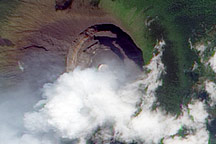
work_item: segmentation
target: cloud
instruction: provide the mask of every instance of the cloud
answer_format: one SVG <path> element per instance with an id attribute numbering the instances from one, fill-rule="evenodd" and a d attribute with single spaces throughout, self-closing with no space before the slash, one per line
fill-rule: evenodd
<path id="1" fill-rule="evenodd" d="M 214 55 L 210 58 L 208 62 L 215 73 L 216 73 L 216 53 L 214 53 Z"/>
<path id="2" fill-rule="evenodd" d="M 153 111 L 152 106 L 156 100 L 155 91 L 158 86 L 162 85 L 161 75 L 165 72 L 165 67 L 161 61 L 161 57 L 163 53 L 163 49 L 164 41 L 159 41 L 155 48 L 159 51 L 152 59 L 149 65 L 145 67 L 147 72 L 143 73 L 133 81 L 124 79 L 128 77 L 118 75 L 127 75 L 124 70 L 107 68 L 103 70 L 99 70 L 95 68 L 88 68 L 83 70 L 76 68 L 73 72 L 65 73 L 58 78 L 54 83 L 45 84 L 41 93 L 42 99 L 36 103 L 38 94 L 35 94 L 31 91 L 25 91 L 10 93 L 10 97 L 5 97 L 5 100 L 0 103 L 0 113 L 6 117 L 0 118 L 1 125 L 0 128 L 0 136 L 2 144 L 53 144 L 78 143 L 83 144 L 90 139 L 96 143 L 109 143 L 113 140 L 129 143 L 135 141 L 140 143 L 157 144 L 162 140 L 164 144 L 181 143 L 197 144 L 197 142 L 204 144 L 208 142 L 208 137 L 209 133 L 206 129 L 206 122 L 208 114 L 205 108 L 205 103 L 197 100 L 192 100 L 190 104 L 182 109 L 182 113 L 179 117 L 168 114 L 159 108 Z M 178 136 L 178 133 L 183 127 L 187 129 L 185 137 Z M 34 109 L 30 106 L 35 105 Z M 15 117 L 17 121 L 14 122 Z"/>
<path id="3" fill-rule="evenodd" d="M 211 106 L 215 105 L 216 101 L 216 84 L 214 82 L 210 81 L 206 80 L 208 81 L 205 81 L 205 89 L 208 93 L 210 98 L 210 104 Z"/>
<path id="4" fill-rule="evenodd" d="M 59 133 L 63 137 L 74 139 L 82 137 L 88 137 L 98 126 L 102 126 L 106 122 L 113 122 L 122 120 L 123 121 L 135 112 L 135 103 L 128 102 L 123 102 L 118 94 L 118 87 L 116 77 L 108 73 L 99 72 L 95 69 L 87 69 L 82 71 L 78 69 L 71 73 L 67 73 L 61 76 L 56 83 L 49 85 L 45 85 L 45 93 L 43 96 L 47 99 L 47 103 L 45 103 L 44 107 L 37 112 L 29 113 L 25 115 L 26 127 L 32 130 L 36 131 L 40 130 L 44 131 L 44 127 L 48 129 L 50 127 Z M 43 123 L 47 123 L 47 125 Z"/>
<path id="5" fill-rule="evenodd" d="M 155 99 L 154 92 L 157 87 L 162 84 L 160 80 L 160 76 L 164 70 L 164 66 L 161 62 L 162 51 L 162 47 L 165 43 L 162 41 L 155 47 L 160 51 L 152 60 L 150 64 L 146 68 L 151 71 L 146 75 L 141 76 L 140 80 L 138 80 L 132 83 L 130 81 L 123 85 L 121 79 L 126 77 L 119 77 L 119 71 L 123 76 L 124 74 L 122 70 L 111 70 L 107 69 L 102 71 L 93 68 L 82 70 L 78 68 L 72 72 L 63 74 L 55 83 L 45 85 L 43 91 L 43 96 L 44 100 L 40 101 L 35 107 L 40 107 L 38 111 L 27 113 L 25 115 L 25 125 L 27 129 L 36 133 L 53 131 L 57 133 L 59 137 L 71 139 L 77 139 L 82 138 L 87 139 L 101 127 L 107 130 L 106 127 L 113 127 L 114 131 L 111 135 L 106 135 L 109 137 L 114 137 L 117 139 L 121 139 L 121 135 L 127 135 L 131 132 L 130 128 L 132 119 L 138 108 L 138 104 L 142 102 L 141 98 L 146 100 L 141 105 L 147 109 L 150 116 L 150 110 L 149 110 Z M 144 97 L 140 87 L 141 83 L 143 88 L 147 88 L 145 97 Z M 126 141 L 134 139 L 124 138 Z"/>

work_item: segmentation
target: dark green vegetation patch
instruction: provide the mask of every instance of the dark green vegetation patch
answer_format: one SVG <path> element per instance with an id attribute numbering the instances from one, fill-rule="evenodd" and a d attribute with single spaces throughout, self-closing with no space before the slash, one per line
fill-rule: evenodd
<path id="1" fill-rule="evenodd" d="M 145 62 L 148 63 L 152 57 L 153 50 L 156 40 L 165 40 L 166 44 L 164 48 L 165 49 L 163 54 L 162 61 L 165 65 L 167 74 L 163 75 L 163 85 L 157 89 L 157 96 L 160 106 L 172 114 L 180 114 L 181 110 L 181 104 L 188 104 L 194 94 L 193 86 L 198 82 L 200 77 L 203 77 L 206 73 L 208 77 L 213 77 L 212 72 L 207 73 L 203 65 L 200 64 L 200 59 L 195 51 L 190 49 L 189 39 L 193 44 L 208 36 L 206 35 L 213 27 L 216 23 L 216 0 L 138 0 L 109 0 L 109 2 L 104 2 L 102 6 L 106 9 L 111 10 L 125 25 L 132 32 L 131 36 L 142 50 L 143 52 Z M 192 67 L 195 61 L 200 65 L 199 70 L 192 71 Z M 194 96 L 198 98 L 201 96 Z"/>
<path id="2" fill-rule="evenodd" d="M 108 2 L 104 2 L 102 7 L 107 7 L 107 9 L 111 9 L 117 17 L 125 23 L 126 27 L 133 32 L 132 36 L 138 45 L 142 48 L 145 61 L 148 63 L 152 56 L 152 52 L 157 40 L 165 39 L 166 45 L 162 60 L 166 67 L 167 74 L 163 76 L 163 86 L 159 87 L 157 91 L 158 103 L 167 111 L 176 114 L 180 114 L 180 104 L 186 104 L 191 100 L 190 96 L 192 92 L 192 87 L 194 83 L 198 81 L 199 75 L 198 73 L 192 72 L 192 68 L 194 61 L 199 61 L 198 57 L 193 50 L 190 49 L 189 38 L 194 42 L 205 36 L 207 30 L 211 28 L 216 22 L 216 1 L 212 0 L 167 0 L 163 1 L 159 0 L 111 0 Z M 137 27 L 140 29 L 136 31 Z"/>

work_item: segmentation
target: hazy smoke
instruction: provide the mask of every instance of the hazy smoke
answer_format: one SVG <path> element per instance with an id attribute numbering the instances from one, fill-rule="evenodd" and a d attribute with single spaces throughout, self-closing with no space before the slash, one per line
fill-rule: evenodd
<path id="1" fill-rule="evenodd" d="M 195 144 L 199 143 L 204 144 L 208 142 L 208 132 L 205 124 L 208 114 L 205 109 L 205 104 L 199 101 L 193 100 L 191 104 L 187 107 L 183 108 L 183 113 L 178 117 L 166 114 L 163 110 L 159 109 L 152 111 L 152 106 L 156 99 L 155 92 L 158 86 L 162 85 L 161 74 L 165 72 L 165 68 L 161 60 L 163 49 L 164 41 L 160 41 L 155 48 L 159 53 L 154 56 L 149 65 L 144 68 L 149 72 L 141 74 L 135 82 L 130 81 L 123 84 L 121 79 L 126 77 L 119 77 L 119 73 L 127 75 L 121 70 L 117 69 L 113 70 L 107 69 L 101 71 L 95 68 L 91 68 L 83 70 L 77 68 L 72 72 L 63 74 L 54 83 L 46 84 L 42 91 L 42 98 L 35 106 L 33 111 L 30 106 L 37 100 L 32 93 L 20 93 L 21 97 L 17 97 L 18 101 L 12 97 L 7 97 L 8 103 L 1 103 L 1 115 L 5 115 L 1 119 L 0 140 L 0 144 L 53 144 L 76 143 L 86 143 L 87 140 L 91 139 L 96 143 L 110 143 L 111 140 L 117 140 L 123 142 L 130 142 L 135 141 L 141 143 L 152 144 L 158 144 L 162 139 L 164 144 L 176 144 L 180 143 L 189 144 Z M 187 136 L 181 137 L 178 133 L 183 127 Z M 14 102 L 16 107 L 10 107 Z M 17 114 L 19 119 L 14 121 Z M 13 116 L 9 114 L 15 110 Z M 22 120 L 24 114 L 24 124 Z"/>
<path id="2" fill-rule="evenodd" d="M 39 99 L 38 100 L 39 93 L 36 92 L 30 89 L 29 87 L 22 83 L 23 84 L 19 87 L 15 89 L 10 89 L 10 91 L 5 91 L 1 90 L 0 99 L 1 97 L 0 104 L 0 144 L 22 144 L 23 135 L 25 131 L 24 125 L 23 122 L 23 117 L 24 113 L 29 112 L 27 111 L 33 110 L 32 107 Z"/>

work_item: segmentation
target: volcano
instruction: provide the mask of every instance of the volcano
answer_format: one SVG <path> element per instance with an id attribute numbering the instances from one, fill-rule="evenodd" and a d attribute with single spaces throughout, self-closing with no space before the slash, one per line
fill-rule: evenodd
<path id="1" fill-rule="evenodd" d="M 27 81 L 36 86 L 40 86 L 47 82 L 51 82 L 64 72 L 73 70 L 77 66 L 84 68 L 96 66 L 111 60 L 117 61 L 123 63 L 130 60 L 135 69 L 141 70 L 144 63 L 143 59 L 142 52 L 136 45 L 132 39 L 127 33 L 127 30 L 122 27 L 119 21 L 95 6 L 91 5 L 91 3 L 86 1 L 84 2 L 76 0 L 71 4 L 71 9 L 67 9 L 62 11 L 55 11 L 55 5 L 49 0 L 45 1 L 32 2 L 28 1 L 19 4 L 16 10 L 18 14 L 17 16 L 8 17 L 12 24 L 5 25 L 1 31 L 2 35 L 1 42 L 1 50 L 5 54 L 1 53 L 3 61 L 1 61 L 1 79 L 5 82 L 1 85 L 11 85 L 18 83 L 18 81 Z M 28 10 L 33 12 L 29 14 Z M 38 6 L 42 7 L 38 10 Z M 16 27 L 11 26 L 16 24 Z M 27 9 L 23 9 L 24 6 Z"/>

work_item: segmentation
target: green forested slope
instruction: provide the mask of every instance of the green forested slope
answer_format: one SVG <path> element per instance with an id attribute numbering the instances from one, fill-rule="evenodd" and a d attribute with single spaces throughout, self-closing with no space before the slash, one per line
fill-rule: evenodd
<path id="1" fill-rule="evenodd" d="M 194 61 L 199 59 L 198 58 L 194 51 L 190 49 L 189 38 L 193 42 L 197 41 L 203 37 L 205 37 L 206 31 L 210 29 L 216 22 L 216 1 L 212 0 L 147 0 L 101 0 L 101 6 L 107 11 L 112 13 L 121 20 L 125 27 L 130 31 L 133 38 L 138 45 L 143 51 L 145 61 L 146 65 L 150 60 L 152 56 L 154 45 L 156 44 L 156 40 L 164 39 L 166 43 L 165 49 L 162 60 L 166 67 L 167 74 L 163 76 L 163 85 L 157 90 L 158 100 L 161 106 L 165 108 L 168 112 L 175 113 L 180 113 L 180 104 L 189 102 L 192 91 L 192 85 L 198 80 L 199 74 L 191 71 Z M 151 22 L 151 25 L 146 24 Z"/>

